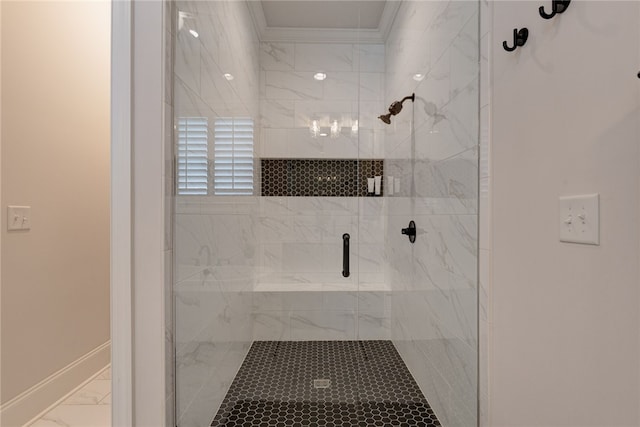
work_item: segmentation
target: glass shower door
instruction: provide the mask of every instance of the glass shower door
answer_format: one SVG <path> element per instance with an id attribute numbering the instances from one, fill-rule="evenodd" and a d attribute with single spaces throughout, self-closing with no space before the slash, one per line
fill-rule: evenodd
<path id="1" fill-rule="evenodd" d="M 383 126 L 386 192 L 385 277 L 390 302 L 390 339 L 441 425 L 477 426 L 477 329 L 478 279 L 477 275 L 478 241 L 478 164 L 479 68 L 478 46 L 479 3 L 472 1 L 407 1 L 400 4 L 385 42 L 385 109 L 393 102 L 415 94 L 415 102 L 404 102 L 402 111 L 390 117 L 391 124 Z M 401 230 L 409 227 L 410 221 L 415 221 L 416 234 L 414 243 Z M 408 397 L 410 402 L 425 402 L 411 393 Z"/>
<path id="2" fill-rule="evenodd" d="M 477 3 L 453 1 L 432 2 L 241 2 L 229 1 L 176 2 L 174 96 L 176 175 L 174 299 L 175 304 L 176 420 L 179 427 L 254 425 L 271 422 L 300 425 L 373 425 L 382 422 L 393 425 L 437 425 L 436 414 L 445 424 L 463 420 L 473 426 L 474 385 L 473 336 L 475 277 L 474 229 L 476 222 L 477 129 L 473 111 L 477 111 L 477 54 L 470 49 L 477 40 Z M 336 37 L 337 28 L 283 30 L 278 37 L 253 25 L 258 3 L 266 13 L 320 15 L 317 8 L 332 7 L 353 14 L 354 27 Z M 375 6 L 389 21 L 385 32 L 361 27 Z M 401 231 L 414 219 L 417 224 L 416 242 L 412 244 Z M 390 110 L 390 104 L 414 93 L 414 99 Z M 391 112 L 388 124 L 377 117 Z"/>

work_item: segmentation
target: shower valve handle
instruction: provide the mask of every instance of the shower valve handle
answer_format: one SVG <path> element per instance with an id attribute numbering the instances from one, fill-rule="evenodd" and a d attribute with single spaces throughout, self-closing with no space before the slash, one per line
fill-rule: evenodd
<path id="1" fill-rule="evenodd" d="M 416 227 L 415 223 L 412 219 L 409 224 L 408 228 L 404 228 L 400 230 L 403 235 L 407 235 L 411 243 L 414 243 L 416 239 Z"/>

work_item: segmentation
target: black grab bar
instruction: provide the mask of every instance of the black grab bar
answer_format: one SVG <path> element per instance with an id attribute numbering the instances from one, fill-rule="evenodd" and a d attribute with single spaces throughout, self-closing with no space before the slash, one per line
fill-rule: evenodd
<path id="1" fill-rule="evenodd" d="M 343 269 L 342 273 L 343 277 L 348 277 L 350 276 L 349 265 L 349 244 L 350 234 L 346 233 L 342 235 L 343 241 Z"/>

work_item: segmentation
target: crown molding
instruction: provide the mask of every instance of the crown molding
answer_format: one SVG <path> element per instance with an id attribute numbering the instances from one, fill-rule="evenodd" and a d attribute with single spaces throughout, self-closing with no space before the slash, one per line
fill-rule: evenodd
<path id="1" fill-rule="evenodd" d="M 317 42 L 377 44 L 385 42 L 402 0 L 387 0 L 378 29 L 340 29 L 308 28 L 268 27 L 266 21 L 261 0 L 248 0 L 247 3 L 253 23 L 260 41 L 283 42 Z"/>
<path id="2" fill-rule="evenodd" d="M 261 41 L 284 42 L 318 42 L 341 43 L 361 43 L 372 44 L 385 43 L 379 30 L 375 29 L 360 30 L 356 29 L 334 29 L 312 28 L 291 28 L 267 27 L 260 35 Z"/>

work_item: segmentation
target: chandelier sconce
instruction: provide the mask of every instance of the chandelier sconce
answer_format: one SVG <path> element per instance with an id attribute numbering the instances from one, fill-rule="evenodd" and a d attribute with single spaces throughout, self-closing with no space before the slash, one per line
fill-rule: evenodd
<path id="1" fill-rule="evenodd" d="M 340 136 L 341 130 L 341 128 L 340 128 L 337 120 L 333 120 L 331 123 L 330 132 L 330 136 L 332 139 L 336 139 Z"/>
<path id="2" fill-rule="evenodd" d="M 320 128 L 318 120 L 312 120 L 309 127 L 310 134 L 312 138 L 316 138 L 319 136 L 320 132 Z"/>
<path id="3" fill-rule="evenodd" d="M 343 127 L 338 119 L 329 120 L 329 127 L 321 126 L 321 122 L 326 123 L 328 119 L 324 119 L 320 120 L 316 119 L 311 119 L 309 122 L 309 132 L 311 137 L 314 138 L 330 136 L 331 139 L 337 139 L 343 134 Z M 351 120 L 351 125 L 345 126 L 345 129 L 349 129 L 351 137 L 357 137 L 359 130 L 359 121 L 357 120 Z"/>

